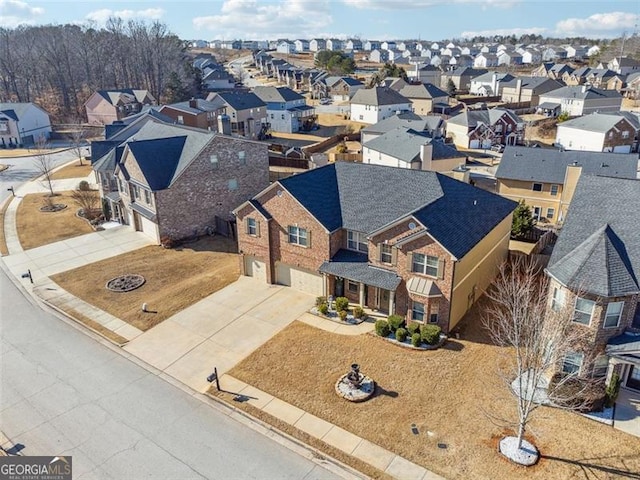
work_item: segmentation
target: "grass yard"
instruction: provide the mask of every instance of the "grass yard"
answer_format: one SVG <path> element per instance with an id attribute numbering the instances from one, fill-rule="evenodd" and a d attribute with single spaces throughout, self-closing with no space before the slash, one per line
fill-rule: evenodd
<path id="1" fill-rule="evenodd" d="M 498 349 L 487 342 L 486 334 L 472 324 L 477 318 L 470 313 L 461 340 L 451 340 L 446 348 L 429 352 L 415 352 L 399 348 L 371 335 L 354 337 L 335 335 L 296 321 L 228 372 L 233 376 L 339 426 L 450 479 L 597 479 L 630 477 L 635 479 L 640 469 L 640 439 L 572 413 L 544 407 L 535 412 L 528 436 L 534 440 L 543 457 L 536 466 L 526 469 L 510 463 L 497 452 L 497 442 L 506 429 L 491 422 L 487 412 L 497 415 L 515 414 L 515 402 L 495 374 Z M 372 377 L 378 384 L 379 393 L 372 399 L 360 404 L 349 403 L 335 395 L 334 384 L 338 377 L 347 372 L 352 362 L 360 363 L 362 373 Z M 415 423 L 420 433 L 413 436 L 410 426 Z M 437 448 L 438 443 L 446 443 L 447 449 Z"/>
<path id="2" fill-rule="evenodd" d="M 57 212 L 43 212 L 39 210 L 48 194 L 29 194 L 24 197 L 18 207 L 16 220 L 19 239 L 23 249 L 27 250 L 58 241 L 93 232 L 93 228 L 84 220 L 76 216 L 79 206 L 71 197 L 71 192 L 57 192 L 52 199 L 53 203 L 67 204 L 67 208 Z"/>
<path id="3" fill-rule="evenodd" d="M 74 163 L 54 172 L 51 176 L 52 180 L 56 180 L 74 178 L 81 178 L 83 179 L 89 175 L 92 171 L 91 165 L 89 161 L 83 161 L 83 165 L 81 167 L 78 161 L 75 161 Z"/>
<path id="4" fill-rule="evenodd" d="M 4 232 L 4 222 L 5 214 L 11 200 L 9 197 L 0 207 L 0 255 L 6 255 L 9 253 Z"/>
<path id="5" fill-rule="evenodd" d="M 207 238 L 173 249 L 166 249 L 160 246 L 150 246 L 72 270 L 55 275 L 52 280 L 69 292 L 87 302 L 144 331 L 149 329 L 171 316 L 233 282 L 240 276 L 239 261 L 234 242 L 222 237 Z M 146 281 L 142 287 L 126 293 L 118 293 L 107 290 L 105 286 L 110 279 L 126 273 L 139 274 L 145 277 Z M 141 305 L 146 302 L 153 313 L 141 312 Z"/>

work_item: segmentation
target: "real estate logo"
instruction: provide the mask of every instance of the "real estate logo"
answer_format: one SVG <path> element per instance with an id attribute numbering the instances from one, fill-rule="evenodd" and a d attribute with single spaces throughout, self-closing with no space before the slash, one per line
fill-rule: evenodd
<path id="1" fill-rule="evenodd" d="M 72 456 L 0 456 L 0 480 L 72 480 Z"/>

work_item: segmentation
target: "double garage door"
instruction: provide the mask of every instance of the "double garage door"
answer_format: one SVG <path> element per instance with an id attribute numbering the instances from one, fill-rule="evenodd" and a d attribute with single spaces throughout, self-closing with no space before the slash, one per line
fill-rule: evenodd
<path id="1" fill-rule="evenodd" d="M 285 264 L 279 263 L 276 266 L 276 283 L 283 285 L 289 286 L 295 289 L 315 296 L 319 296 L 323 294 L 323 277 L 315 273 Z"/>
<path id="2" fill-rule="evenodd" d="M 469 148 L 474 149 L 485 148 L 490 148 L 492 144 L 491 140 L 485 140 L 481 141 L 477 139 L 475 139 L 470 141 Z"/>

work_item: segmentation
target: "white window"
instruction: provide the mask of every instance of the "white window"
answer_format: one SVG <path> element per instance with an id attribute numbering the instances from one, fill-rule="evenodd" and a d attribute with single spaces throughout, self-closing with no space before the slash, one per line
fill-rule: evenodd
<path id="1" fill-rule="evenodd" d="M 606 376 L 608 368 L 609 360 L 606 355 L 602 355 L 597 357 L 594 363 L 593 370 L 593 377 L 602 377 Z"/>
<path id="2" fill-rule="evenodd" d="M 595 304 L 595 302 L 590 300 L 579 297 L 577 297 L 575 305 L 573 322 L 580 323 L 585 325 L 589 325 Z"/>
<path id="3" fill-rule="evenodd" d="M 140 198 L 140 188 L 136 185 L 132 185 L 132 186 L 134 197 L 137 200 L 141 199 Z"/>
<path id="4" fill-rule="evenodd" d="M 412 272 L 420 273 L 431 276 L 436 277 L 438 276 L 438 266 L 439 262 L 438 257 L 416 253 L 412 254 Z"/>
<path id="5" fill-rule="evenodd" d="M 629 131 L 625 131 L 627 130 L 623 131 L 622 130 L 622 135 L 621 135 L 623 139 L 625 139 L 629 138 Z"/>
<path id="6" fill-rule="evenodd" d="M 178 115 L 177 119 L 177 123 L 180 124 L 184 124 L 184 119 L 182 115 Z"/>
<path id="7" fill-rule="evenodd" d="M 429 314 L 429 323 L 438 323 L 438 320 L 439 306 L 437 302 L 432 302 L 430 303 Z"/>
<path id="8" fill-rule="evenodd" d="M 229 179 L 228 182 L 228 188 L 230 191 L 237 190 L 238 188 L 238 183 L 237 179 L 233 178 L 235 179 Z"/>
<path id="9" fill-rule="evenodd" d="M 568 353 L 563 360 L 562 368 L 562 372 L 566 374 L 579 374 L 582 364 L 584 356 L 582 353 Z"/>
<path id="10" fill-rule="evenodd" d="M 412 319 L 416 321 L 423 322 L 424 320 L 424 304 L 417 302 L 413 301 L 415 302 L 412 302 Z"/>
<path id="11" fill-rule="evenodd" d="M 550 193 L 552 196 L 556 196 L 558 194 L 559 186 L 555 184 L 554 184 L 550 186 Z"/>
<path id="12" fill-rule="evenodd" d="M 147 205 L 153 205 L 153 198 L 152 193 L 148 190 L 145 189 L 144 191 L 145 201 Z"/>
<path id="13" fill-rule="evenodd" d="M 604 323 L 604 328 L 614 328 L 618 327 L 624 306 L 624 301 L 620 302 L 610 302 L 607 307 Z"/>
<path id="14" fill-rule="evenodd" d="M 380 255 L 381 255 L 380 259 L 382 263 L 386 263 L 391 264 L 393 263 L 393 254 L 392 247 L 389 245 L 385 244 L 381 244 L 381 250 Z"/>
<path id="15" fill-rule="evenodd" d="M 241 165 L 245 165 L 246 163 L 246 155 L 244 151 L 239 151 L 238 154 L 239 161 Z"/>
<path id="16" fill-rule="evenodd" d="M 347 248 L 351 250 L 359 251 L 364 252 L 368 252 L 368 245 L 366 235 L 362 233 L 349 230 L 347 233 Z"/>
<path id="17" fill-rule="evenodd" d="M 557 312 L 561 311 L 564 306 L 565 298 L 565 292 L 561 288 L 555 287 L 553 291 L 552 301 L 551 303 L 551 307 L 553 311 Z"/>
<path id="18" fill-rule="evenodd" d="M 533 183 L 532 186 L 532 190 L 535 191 L 541 192 L 542 190 L 542 184 L 540 183 Z"/>
<path id="19" fill-rule="evenodd" d="M 358 293 L 359 289 L 359 285 L 357 282 L 349 281 L 348 282 L 348 291 L 352 293 Z"/>
<path id="20" fill-rule="evenodd" d="M 546 213 L 546 218 L 549 219 L 553 219 L 555 214 L 555 209 L 550 207 L 548 207 Z"/>
<path id="21" fill-rule="evenodd" d="M 288 235 L 289 243 L 304 246 L 308 246 L 307 237 L 308 237 L 306 229 L 295 226 L 288 226 Z"/>
<path id="22" fill-rule="evenodd" d="M 257 226 L 256 219 L 252 218 L 247 218 L 247 234 L 254 236 L 257 236 Z"/>
<path id="23" fill-rule="evenodd" d="M 217 155 L 213 154 L 211 154 L 210 157 L 210 163 L 211 163 L 213 168 L 217 168 L 219 167 L 219 163 Z"/>

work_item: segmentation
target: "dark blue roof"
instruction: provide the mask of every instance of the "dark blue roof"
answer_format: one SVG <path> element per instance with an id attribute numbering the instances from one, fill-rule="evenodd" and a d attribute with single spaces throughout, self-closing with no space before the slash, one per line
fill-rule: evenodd
<path id="1" fill-rule="evenodd" d="M 12 109 L 5 109 L 7 110 L 2 110 L 1 112 L 10 118 L 15 121 L 17 121 L 19 120 L 17 115 L 15 111 Z"/>
<path id="2" fill-rule="evenodd" d="M 180 160 L 187 136 L 182 136 L 129 142 L 128 145 L 136 160 L 151 190 L 155 191 L 168 188 L 172 181 Z"/>
<path id="3" fill-rule="evenodd" d="M 432 236 L 457 258 L 461 258 L 506 217 L 511 215 L 518 203 L 435 172 L 415 170 L 347 162 L 338 162 L 278 181 L 329 231 L 345 228 L 369 234 L 409 215 L 413 215 L 426 226 Z"/>

